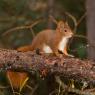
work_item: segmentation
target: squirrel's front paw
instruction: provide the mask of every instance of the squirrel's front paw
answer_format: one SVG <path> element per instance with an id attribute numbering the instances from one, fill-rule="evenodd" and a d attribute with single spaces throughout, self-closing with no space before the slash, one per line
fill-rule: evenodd
<path id="1" fill-rule="evenodd" d="M 63 55 L 57 52 L 53 53 L 55 54 L 55 56 L 59 57 L 63 57 Z"/>
<path id="2" fill-rule="evenodd" d="M 72 57 L 72 58 L 76 56 L 69 54 L 65 56 L 71 57 Z"/>
<path id="3" fill-rule="evenodd" d="M 72 58 L 76 56 L 69 54 L 63 54 L 68 57 L 72 57 Z"/>

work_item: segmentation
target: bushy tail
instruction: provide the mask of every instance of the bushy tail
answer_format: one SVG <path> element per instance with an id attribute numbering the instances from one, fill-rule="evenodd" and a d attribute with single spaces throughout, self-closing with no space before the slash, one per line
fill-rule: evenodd
<path id="1" fill-rule="evenodd" d="M 33 48 L 30 46 L 25 46 L 17 48 L 17 51 L 27 52 L 28 51 L 33 51 Z"/>

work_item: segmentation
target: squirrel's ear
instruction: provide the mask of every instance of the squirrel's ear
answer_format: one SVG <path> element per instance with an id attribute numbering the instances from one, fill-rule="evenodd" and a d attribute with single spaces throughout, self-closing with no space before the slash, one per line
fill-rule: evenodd
<path id="1" fill-rule="evenodd" d="M 68 22 L 66 20 L 65 24 L 68 25 Z"/>
<path id="2" fill-rule="evenodd" d="M 59 28 L 64 27 L 64 22 L 63 21 L 59 21 L 57 27 Z"/>
<path id="3" fill-rule="evenodd" d="M 57 30 L 60 32 L 62 32 L 62 30 L 64 27 L 65 23 L 63 21 L 59 21 L 57 25 Z"/>

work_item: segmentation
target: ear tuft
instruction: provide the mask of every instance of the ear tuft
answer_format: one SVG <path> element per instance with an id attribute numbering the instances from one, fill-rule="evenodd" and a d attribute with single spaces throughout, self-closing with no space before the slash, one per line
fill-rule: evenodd
<path id="1" fill-rule="evenodd" d="M 63 28 L 65 23 L 63 21 L 59 21 L 57 27 L 60 28 L 63 26 Z"/>
<path id="2" fill-rule="evenodd" d="M 68 25 L 68 22 L 66 20 L 65 24 Z"/>

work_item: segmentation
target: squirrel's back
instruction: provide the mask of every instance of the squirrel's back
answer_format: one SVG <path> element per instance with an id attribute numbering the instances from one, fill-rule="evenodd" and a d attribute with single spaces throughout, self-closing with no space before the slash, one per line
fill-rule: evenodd
<path id="1" fill-rule="evenodd" d="M 51 43 L 51 40 L 55 33 L 55 30 L 47 29 L 48 30 L 44 30 L 38 33 L 35 37 L 30 45 L 28 45 L 21 47 L 16 50 L 24 52 L 28 51 L 32 51 L 38 48 L 41 50 L 42 49 L 44 44 L 48 44 Z"/>

